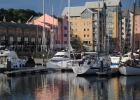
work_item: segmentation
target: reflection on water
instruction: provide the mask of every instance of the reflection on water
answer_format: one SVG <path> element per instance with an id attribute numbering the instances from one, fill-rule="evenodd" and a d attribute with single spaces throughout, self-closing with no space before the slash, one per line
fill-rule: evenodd
<path id="1" fill-rule="evenodd" d="M 0 74 L 0 100 L 140 100 L 140 76 L 133 76 L 125 77 L 127 76 L 116 77 L 112 77 L 100 78 L 96 76 L 80 77 L 76 77 L 76 75 L 72 73 L 46 73 L 42 74 L 28 75 L 24 76 L 8 77 L 2 74 Z"/>

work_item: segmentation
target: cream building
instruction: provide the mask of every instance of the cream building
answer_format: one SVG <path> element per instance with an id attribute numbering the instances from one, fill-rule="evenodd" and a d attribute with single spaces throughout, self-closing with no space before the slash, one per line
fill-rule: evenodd
<path id="1" fill-rule="evenodd" d="M 104 35 L 103 31 L 105 30 L 105 11 L 106 7 L 103 1 L 101 2 L 100 3 L 99 14 L 100 12 L 99 21 L 99 25 L 98 22 L 98 2 L 96 1 L 94 2 L 86 2 L 84 6 L 72 7 L 70 7 L 70 24 L 71 22 L 70 30 L 71 28 L 70 32 L 72 36 L 73 37 L 78 39 L 77 49 L 79 50 L 83 50 L 83 49 L 87 51 L 97 51 L 97 46 L 99 46 L 98 52 L 102 51 L 101 50 L 100 48 L 102 45 L 100 44 L 104 43 Z M 65 7 L 62 13 L 62 16 L 67 15 L 68 9 L 68 7 Z M 99 26 L 99 30 L 98 32 L 98 28 Z"/>
<path id="2" fill-rule="evenodd" d="M 80 45 L 88 51 L 107 52 L 111 51 L 112 52 L 118 49 L 118 50 L 121 49 L 122 45 L 121 44 L 121 5 L 122 7 L 120 0 L 105 0 L 98 2 L 99 1 L 90 2 L 86 2 L 84 6 L 70 7 L 70 13 L 71 31 L 71 35 L 72 33 L 73 37 L 77 37 L 79 38 L 81 42 L 78 44 Z M 65 7 L 62 13 L 62 17 L 63 16 L 68 14 L 68 7 Z M 98 8 L 99 8 L 99 12 L 98 12 Z M 99 16 L 98 15 L 100 12 Z M 120 41 L 119 43 L 117 42 Z"/>

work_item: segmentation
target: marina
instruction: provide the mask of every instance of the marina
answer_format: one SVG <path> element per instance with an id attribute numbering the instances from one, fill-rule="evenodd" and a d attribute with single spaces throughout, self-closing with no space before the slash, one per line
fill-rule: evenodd
<path id="1" fill-rule="evenodd" d="M 2 22 L 0 19 L 0 100 L 140 100 L 140 31 L 139 27 L 140 19 L 140 1 L 130 0 L 132 4 L 127 5 L 133 7 L 127 7 L 123 10 L 122 4 L 123 0 L 98 0 L 90 1 L 86 0 L 82 5 L 76 6 L 76 2 L 80 3 L 82 2 L 66 0 L 67 4 L 63 9 L 61 15 L 60 13 L 63 0 L 59 1 L 60 5 L 59 11 L 55 10 L 59 13 L 58 15 L 54 15 L 54 6 L 49 3 L 54 1 L 49 1 L 45 0 L 39 1 L 38 4 L 42 8 L 41 12 L 36 13 L 32 10 L 12 9 L 0 9 L 0 18 L 4 18 Z M 58 7 L 57 1 L 54 2 Z M 44 11 L 47 7 L 48 12 Z M 52 9 L 48 9 L 51 5 Z M 52 10 L 52 14 L 48 13 Z"/>
<path id="2" fill-rule="evenodd" d="M 134 100 L 131 98 L 135 98 L 135 100 L 139 100 L 140 99 L 139 95 L 140 89 L 140 80 L 139 76 L 123 76 L 105 77 L 91 76 L 87 76 L 77 77 L 74 73 L 68 72 L 58 72 L 52 73 L 44 72 L 46 73 L 34 74 L 29 74 L 22 76 L 17 76 L 9 77 L 4 74 L 0 74 L 0 100 L 50 100 L 97 100 L 101 100 L 101 98 L 104 100 Z"/>

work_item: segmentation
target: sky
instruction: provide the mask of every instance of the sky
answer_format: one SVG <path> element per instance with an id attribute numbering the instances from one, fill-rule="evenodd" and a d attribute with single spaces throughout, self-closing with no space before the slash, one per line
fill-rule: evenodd
<path id="1" fill-rule="evenodd" d="M 0 8 L 9 9 L 9 8 L 20 9 L 30 9 L 35 11 L 36 12 L 41 12 L 42 14 L 43 9 L 42 5 L 43 0 L 0 0 Z M 68 0 L 45 0 L 45 13 L 50 14 L 52 14 L 52 5 L 54 10 L 53 13 L 54 14 L 58 16 L 60 16 L 65 6 L 66 8 L 68 5 Z M 72 6 L 84 6 L 85 2 L 99 1 L 97 0 L 70 0 L 71 3 L 69 4 Z M 133 0 L 121 0 L 122 6 L 123 8 L 127 8 L 131 6 L 133 4 Z"/>

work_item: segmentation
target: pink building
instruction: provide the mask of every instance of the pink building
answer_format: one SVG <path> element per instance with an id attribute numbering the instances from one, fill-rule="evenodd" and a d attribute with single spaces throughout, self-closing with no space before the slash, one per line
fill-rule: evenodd
<path id="1" fill-rule="evenodd" d="M 41 15 L 43 16 L 37 18 L 32 21 L 32 24 L 37 25 L 41 25 L 43 28 L 44 24 L 43 23 L 45 22 L 45 30 L 46 38 L 49 44 L 48 48 L 49 47 L 54 49 L 64 49 L 68 47 L 68 21 L 66 17 L 67 16 L 59 17 L 53 17 L 47 14 L 45 14 L 45 21 L 44 20 L 44 15 Z"/>

